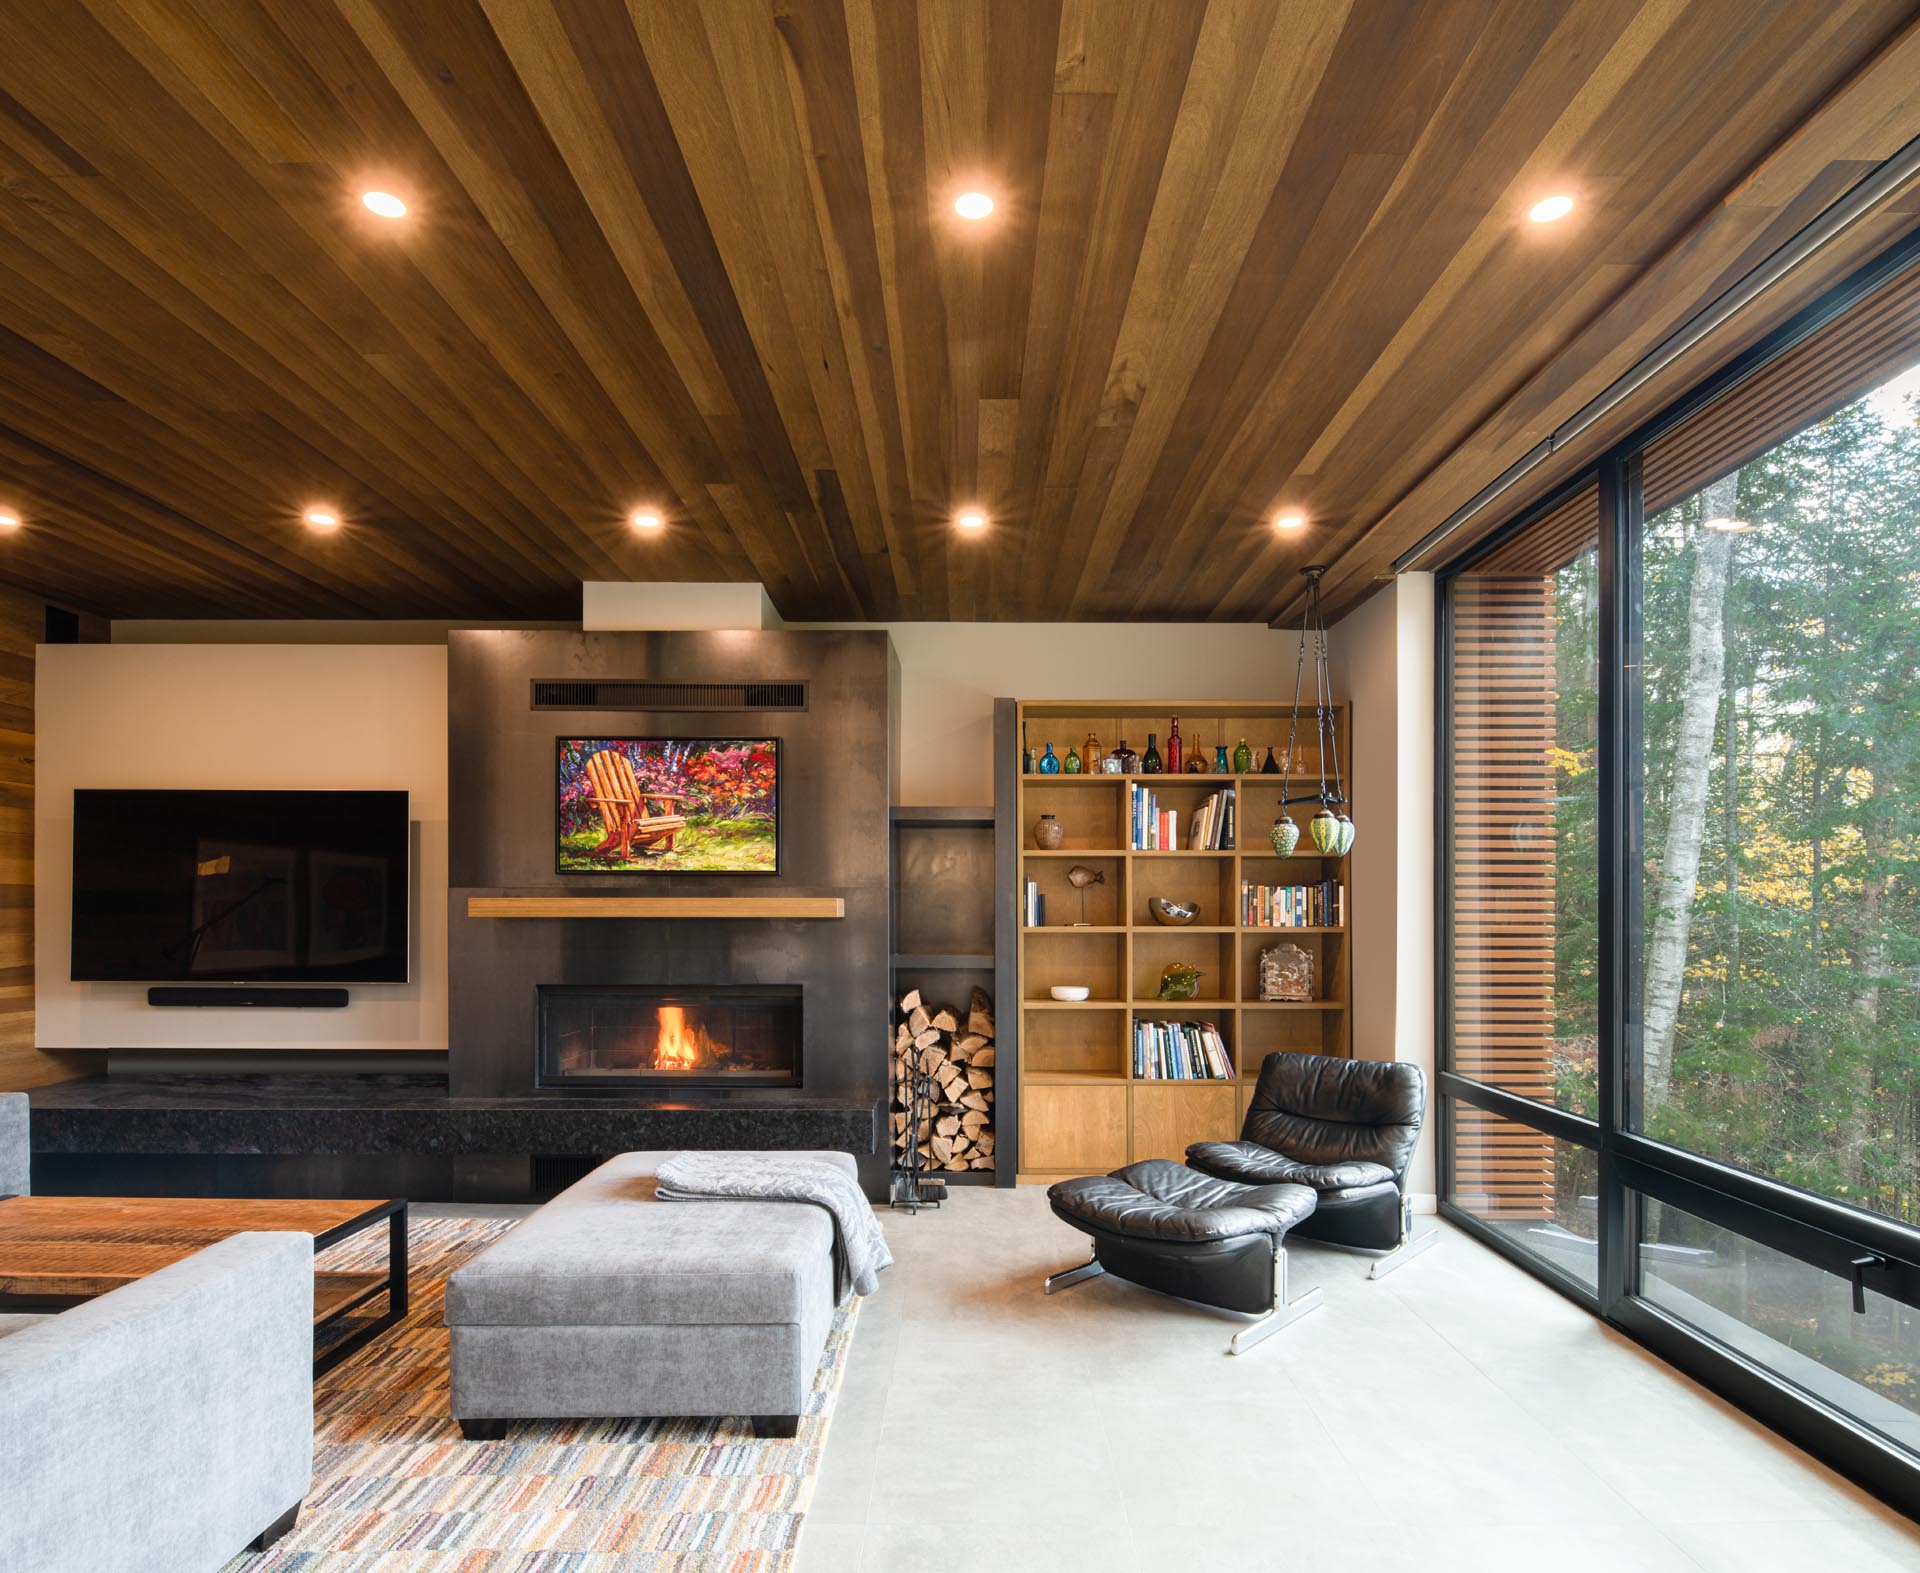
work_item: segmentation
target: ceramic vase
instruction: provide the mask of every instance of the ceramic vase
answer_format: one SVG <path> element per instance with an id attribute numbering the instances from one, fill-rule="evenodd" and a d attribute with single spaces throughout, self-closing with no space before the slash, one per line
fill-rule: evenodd
<path id="1" fill-rule="evenodd" d="M 1283 815 L 1275 820 L 1270 833 L 1270 840 L 1276 854 L 1282 858 L 1291 857 L 1298 846 L 1300 835 L 1299 827 L 1290 817 Z"/>
<path id="2" fill-rule="evenodd" d="M 1042 814 L 1034 830 L 1035 845 L 1041 850 L 1052 851 L 1060 849 L 1064 838 L 1064 830 L 1053 814 Z"/>

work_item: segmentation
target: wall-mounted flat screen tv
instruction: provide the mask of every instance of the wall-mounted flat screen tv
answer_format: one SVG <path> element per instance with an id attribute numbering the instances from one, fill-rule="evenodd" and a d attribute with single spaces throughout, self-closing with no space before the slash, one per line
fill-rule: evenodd
<path id="1" fill-rule="evenodd" d="M 557 739 L 557 871 L 564 874 L 636 873 L 775 874 L 779 871 L 779 799 L 780 745 L 778 739 L 626 737 L 564 738 Z"/>
<path id="2" fill-rule="evenodd" d="M 75 793 L 71 973 L 74 981 L 406 982 L 409 962 L 409 805 L 406 791 L 87 790 Z"/>

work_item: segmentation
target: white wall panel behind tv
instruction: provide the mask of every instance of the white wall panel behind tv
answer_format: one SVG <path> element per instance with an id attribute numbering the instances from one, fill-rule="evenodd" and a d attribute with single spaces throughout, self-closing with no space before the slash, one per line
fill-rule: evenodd
<path id="1" fill-rule="evenodd" d="M 46 1048 L 287 1050 L 444 1050 L 446 1046 L 447 713 L 445 645 L 200 645 L 98 644 L 39 647 L 36 686 L 35 947 L 36 1043 Z M 69 979 L 73 790 L 82 787 L 278 789 L 389 788 L 409 791 L 414 834 L 412 982 L 402 985 L 355 985 L 345 1011 L 250 1009 L 158 1010 L 146 1006 L 144 984 L 76 984 Z"/>

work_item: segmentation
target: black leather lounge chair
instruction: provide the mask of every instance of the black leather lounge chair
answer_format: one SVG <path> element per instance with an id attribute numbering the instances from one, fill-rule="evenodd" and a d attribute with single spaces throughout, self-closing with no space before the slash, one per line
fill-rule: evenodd
<path id="1" fill-rule="evenodd" d="M 1187 1165 L 1208 1175 L 1251 1185 L 1303 1184 L 1317 1192 L 1317 1207 L 1294 1227 L 1295 1235 L 1354 1250 L 1383 1253 L 1370 1272 L 1376 1279 L 1434 1243 L 1436 1230 L 1415 1236 L 1406 1176 L 1424 1123 L 1426 1084 L 1422 1070 L 1408 1063 L 1346 1060 L 1311 1054 L 1276 1052 L 1265 1057 L 1238 1141 L 1196 1143 L 1186 1150 Z"/>

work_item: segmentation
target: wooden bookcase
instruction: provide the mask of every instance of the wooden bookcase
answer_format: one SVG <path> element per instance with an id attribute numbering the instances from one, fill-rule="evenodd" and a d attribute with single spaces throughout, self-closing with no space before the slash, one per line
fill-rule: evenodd
<path id="1" fill-rule="evenodd" d="M 1150 1156 L 1180 1159 L 1191 1141 L 1234 1138 L 1264 1055 L 1282 1049 L 1351 1057 L 1351 859 L 1317 854 L 1305 832 L 1313 804 L 1292 809 L 1303 838 L 1290 859 L 1274 856 L 1268 833 L 1279 812 L 1282 776 L 1258 774 L 1269 745 L 1284 766 L 1292 704 L 1021 701 L 1015 719 L 1037 760 L 1049 741 L 1061 761 L 1092 732 L 1106 751 L 1122 738 L 1143 755 L 1150 728 L 1165 754 L 1168 721 L 1178 714 L 1185 748 L 1233 748 L 1243 736 L 1253 750 L 1254 774 L 1018 774 L 1013 821 L 1019 847 L 1012 909 L 1021 914 L 1017 948 L 1018 1048 L 1018 1172 L 1022 1181 L 1101 1172 Z M 1237 847 L 1224 851 L 1129 851 L 1128 786 L 1142 782 L 1187 823 L 1207 795 L 1229 785 L 1237 791 Z M 1143 1079 L 1132 1075 L 1132 1030 L 1140 1019 L 1208 1021 L 1218 1026 L 1236 1074 L 1231 1081 Z M 1327 878 L 1346 886 L 1348 925 L 1317 928 L 1248 927 L 1239 921 L 1241 884 L 1310 884 Z M 1260 1002 L 1257 964 L 1262 950 L 1287 940 L 1312 955 L 1317 999 L 1307 1003 Z M 1295 731 L 1292 792 L 1299 796 L 1317 787 L 1318 763 L 1310 709 Z M 1203 968 L 1198 998 L 1169 1004 L 1156 998 L 1161 970 L 1176 960 Z M 1201 904 L 1195 924 L 1172 928 L 1155 923 L 1147 902 L 1154 895 Z M 1024 887 L 1035 879 L 1047 899 L 1046 927 L 1025 926 Z M 1085 926 L 1079 926 L 1082 896 L 1066 880 L 1075 863 L 1101 870 L 1107 880 L 1085 890 Z M 1050 812 L 1065 830 L 1059 851 L 1038 849 L 1034 826 Z M 1342 770 L 1350 769 L 1350 714 L 1344 702 L 1335 711 Z M 1048 993 L 1055 984 L 1085 984 L 1093 991 L 1083 1003 L 1058 1003 Z"/>

